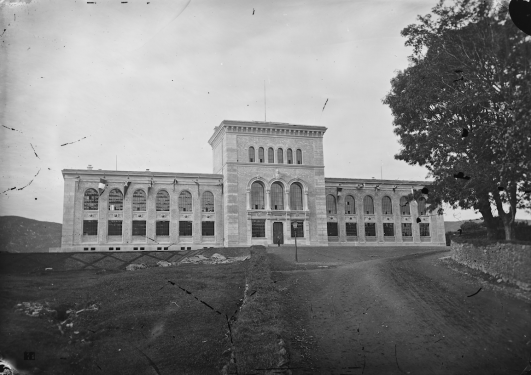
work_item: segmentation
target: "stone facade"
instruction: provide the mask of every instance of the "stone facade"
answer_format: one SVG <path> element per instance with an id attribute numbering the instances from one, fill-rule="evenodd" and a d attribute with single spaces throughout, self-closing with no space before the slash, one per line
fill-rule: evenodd
<path id="1" fill-rule="evenodd" d="M 206 247 L 232 247 L 256 245 L 294 244 L 292 224 L 295 220 L 302 226 L 297 235 L 297 243 L 306 246 L 327 246 L 329 242 L 348 245 L 421 245 L 428 242 L 432 245 L 445 245 L 443 216 L 428 213 L 419 217 L 424 229 L 420 235 L 416 203 L 411 203 L 411 215 L 401 215 L 400 197 L 408 194 L 412 188 L 421 188 L 427 183 L 419 181 L 376 180 L 325 178 L 323 146 L 325 127 L 258 122 L 223 121 L 215 130 L 209 142 L 213 150 L 213 174 L 181 174 L 145 171 L 63 170 L 65 183 L 62 246 L 60 251 L 143 251 L 196 249 Z M 97 209 L 87 206 L 85 196 L 90 189 L 98 190 L 101 178 L 106 185 L 97 198 Z M 126 182 L 128 187 L 122 206 L 109 204 L 109 194 L 114 188 L 123 193 Z M 133 195 L 140 189 L 146 197 L 145 210 L 133 210 Z M 164 211 L 157 210 L 157 194 L 160 190 L 169 198 L 169 209 Z M 180 206 L 181 195 L 191 195 L 192 211 L 186 211 Z M 364 214 L 364 200 L 366 196 L 372 197 L 374 213 Z M 121 224 L 120 235 L 109 235 L 110 222 Z M 205 210 L 203 197 L 211 192 L 215 203 Z M 402 223 L 411 223 L 411 236 L 402 236 Z M 159 234 L 159 221 L 168 222 L 169 233 Z M 382 212 L 383 197 L 390 197 L 392 209 L 386 206 L 387 213 Z M 145 228 L 133 235 L 134 221 L 142 221 Z M 353 197 L 354 207 L 345 204 L 347 196 Z M 376 229 L 373 237 L 365 233 L 366 224 L 370 231 Z M 188 221 L 192 227 L 191 233 L 183 230 Z M 327 206 L 327 200 L 335 203 L 335 210 Z M 206 231 L 204 222 L 215 222 L 207 225 L 210 229 Z"/>

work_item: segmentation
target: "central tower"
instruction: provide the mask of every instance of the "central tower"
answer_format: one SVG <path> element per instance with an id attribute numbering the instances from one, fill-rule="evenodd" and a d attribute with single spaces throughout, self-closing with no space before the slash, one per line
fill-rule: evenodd
<path id="1" fill-rule="evenodd" d="M 295 242 L 295 234 L 300 245 L 312 245 L 327 246 L 325 187 L 323 147 L 323 136 L 326 131 L 326 127 L 269 122 L 252 122 L 225 120 L 216 128 L 209 142 L 213 150 L 213 173 L 223 175 L 224 239 L 224 246 L 247 246 L 255 244 L 269 245 L 278 243 L 290 244 Z M 298 230 L 292 229 L 292 222 L 297 222 Z"/>

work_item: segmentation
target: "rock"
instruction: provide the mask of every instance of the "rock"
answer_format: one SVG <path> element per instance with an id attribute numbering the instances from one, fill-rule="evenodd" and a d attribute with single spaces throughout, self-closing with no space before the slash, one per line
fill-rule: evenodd
<path id="1" fill-rule="evenodd" d="M 503 280 L 501 278 L 497 280 L 497 283 L 501 283 Z"/>
<path id="2" fill-rule="evenodd" d="M 126 270 L 131 271 L 133 271 L 139 269 L 144 269 L 148 267 L 146 265 L 142 263 L 143 264 L 128 264 L 130 265 L 126 266 Z"/>
<path id="3" fill-rule="evenodd" d="M 279 352 L 280 355 L 283 356 L 286 354 L 286 350 L 285 348 L 281 348 Z"/>
<path id="4" fill-rule="evenodd" d="M 159 261 L 158 263 L 157 261 L 157 266 L 160 267 L 167 267 L 172 266 L 172 263 L 165 261 Z"/>
<path id="5" fill-rule="evenodd" d="M 49 271 L 53 270 L 53 268 L 45 268 L 45 271 Z"/>
<path id="6" fill-rule="evenodd" d="M 216 253 L 211 256 L 211 259 L 225 260 L 228 259 L 224 256 L 220 254 Z"/>

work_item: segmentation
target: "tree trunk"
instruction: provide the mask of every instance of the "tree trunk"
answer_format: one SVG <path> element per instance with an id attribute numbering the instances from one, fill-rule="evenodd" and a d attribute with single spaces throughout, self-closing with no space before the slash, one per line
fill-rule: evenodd
<path id="1" fill-rule="evenodd" d="M 497 223 L 493 216 L 488 194 L 479 197 L 477 205 L 477 208 L 483 217 L 484 223 L 487 229 L 487 235 L 489 239 L 498 239 L 497 227 Z"/>
<path id="2" fill-rule="evenodd" d="M 506 224 L 504 220 L 504 224 L 505 238 L 507 240 L 516 240 L 515 235 L 514 222 L 509 224 Z"/>
<path id="3" fill-rule="evenodd" d="M 494 191 L 493 194 L 496 204 L 499 216 L 501 217 L 504 226 L 505 236 L 505 240 L 515 240 L 515 234 L 514 225 L 515 221 L 516 205 L 514 200 L 509 194 L 509 203 L 510 205 L 508 214 L 503 209 L 502 202 L 498 191 Z M 510 192 L 514 189 L 509 189 L 508 195 Z M 513 192 L 516 193 L 516 191 Z"/>

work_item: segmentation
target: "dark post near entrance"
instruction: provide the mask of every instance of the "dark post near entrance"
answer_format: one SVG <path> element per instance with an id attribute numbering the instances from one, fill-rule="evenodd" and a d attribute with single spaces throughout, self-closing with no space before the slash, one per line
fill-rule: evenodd
<path id="1" fill-rule="evenodd" d="M 297 228 L 298 224 L 299 223 L 295 222 L 292 224 L 294 229 L 295 235 L 295 250 L 296 250 L 295 254 L 295 258 L 296 262 L 298 262 L 297 249 Z"/>

